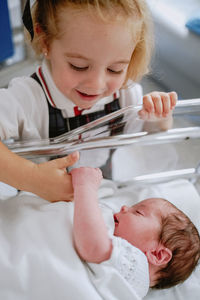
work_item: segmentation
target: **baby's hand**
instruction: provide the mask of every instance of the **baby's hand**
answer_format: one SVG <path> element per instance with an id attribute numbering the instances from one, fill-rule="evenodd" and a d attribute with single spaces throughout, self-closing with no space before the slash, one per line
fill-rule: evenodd
<path id="1" fill-rule="evenodd" d="M 74 169 L 71 171 L 73 187 L 83 185 L 89 185 L 93 187 L 98 188 L 101 182 L 102 177 L 102 173 L 100 169 L 98 168 L 85 167 L 82 167 Z"/>
<path id="2" fill-rule="evenodd" d="M 166 92 L 153 92 L 148 94 L 143 97 L 143 108 L 139 112 L 140 117 L 144 120 L 150 120 L 156 117 L 157 118 L 166 118 L 170 116 L 171 116 L 173 110 L 176 104 L 177 100 L 177 96 L 176 92 L 164 93 Z"/>

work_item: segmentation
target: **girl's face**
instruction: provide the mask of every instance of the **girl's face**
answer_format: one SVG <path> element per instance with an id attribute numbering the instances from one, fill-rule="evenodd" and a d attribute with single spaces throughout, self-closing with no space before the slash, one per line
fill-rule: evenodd
<path id="1" fill-rule="evenodd" d="M 163 214 L 164 205 L 162 200 L 155 198 L 151 198 L 140 202 L 132 207 L 123 206 L 119 212 L 114 215 L 115 227 L 114 235 L 118 236 L 125 239 L 130 243 L 144 252 L 153 248 L 158 244 L 161 227 L 161 217 Z"/>
<path id="2" fill-rule="evenodd" d="M 59 39 L 54 39 L 48 50 L 47 60 L 49 59 L 52 76 L 56 85 L 60 91 L 76 105 L 83 109 L 91 108 L 99 99 L 111 95 L 123 85 L 126 75 L 127 70 L 135 45 L 130 25 L 128 21 L 104 22 L 95 14 L 93 16 L 85 10 L 77 12 L 72 9 L 68 8 L 60 15 L 59 26 L 61 35 Z"/>

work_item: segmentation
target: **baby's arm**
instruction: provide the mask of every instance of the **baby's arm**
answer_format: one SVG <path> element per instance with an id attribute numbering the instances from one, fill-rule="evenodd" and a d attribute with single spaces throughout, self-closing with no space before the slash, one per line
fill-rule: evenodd
<path id="1" fill-rule="evenodd" d="M 153 92 L 148 94 L 143 97 L 143 107 L 139 114 L 143 120 L 147 121 L 156 120 L 157 118 L 156 126 L 158 126 L 158 129 L 165 130 L 166 130 L 172 127 L 173 121 L 172 113 L 177 101 L 177 94 L 174 92 L 167 93 L 163 92 Z M 152 126 L 147 122 L 145 125 L 147 131 L 148 131 L 148 127 Z"/>
<path id="2" fill-rule="evenodd" d="M 71 179 L 71 175 L 67 174 L 66 167 L 73 165 L 78 159 L 78 153 L 75 153 L 66 157 L 61 158 L 40 164 L 36 164 L 19 156 L 12 152 L 0 141 L 0 181 L 8 184 L 20 190 L 28 191 L 33 193 L 45 199 L 50 201 L 69 200 L 73 198 L 73 191 Z"/>
<path id="3" fill-rule="evenodd" d="M 71 171 L 72 177 L 72 181 L 74 189 L 74 225 L 73 229 L 75 245 L 76 249 L 79 254 L 81 258 L 89 262 L 99 263 L 105 260 L 109 259 L 112 249 L 112 243 L 108 235 L 107 229 L 100 209 L 98 203 L 98 190 L 102 177 L 100 169 L 88 168 L 83 168 L 74 169 Z"/>

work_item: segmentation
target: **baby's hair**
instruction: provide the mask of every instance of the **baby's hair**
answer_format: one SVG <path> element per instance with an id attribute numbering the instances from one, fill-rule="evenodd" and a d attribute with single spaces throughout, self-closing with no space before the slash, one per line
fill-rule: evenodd
<path id="1" fill-rule="evenodd" d="M 137 41 L 135 49 L 132 54 L 131 60 L 128 68 L 127 75 L 124 85 L 125 87 L 128 80 L 139 81 L 143 75 L 147 73 L 151 57 L 153 45 L 152 38 L 152 21 L 150 15 L 150 13 L 145 0 L 70 0 L 37 0 L 34 5 L 32 11 L 34 31 L 34 38 L 32 42 L 33 49 L 37 55 L 42 55 L 42 45 L 41 40 L 45 40 L 45 43 L 50 47 L 52 40 L 59 38 L 60 33 L 59 30 L 59 14 L 66 8 L 72 8 L 81 11 L 82 9 L 86 9 L 94 14 L 94 10 L 103 21 L 112 22 L 121 18 L 131 21 L 133 30 L 135 29 L 134 37 Z"/>
<path id="2" fill-rule="evenodd" d="M 166 216 L 162 218 L 162 223 L 160 237 L 160 241 L 165 247 L 169 248 L 172 252 L 172 258 L 166 266 L 158 271 L 158 277 L 156 285 L 152 288 L 160 289 L 169 288 L 183 282 L 190 276 L 192 272 L 195 268 L 199 260 L 200 256 L 200 237 L 198 231 L 194 225 L 186 215 L 172 204 L 168 203 L 173 208 L 172 213 L 170 213 Z"/>

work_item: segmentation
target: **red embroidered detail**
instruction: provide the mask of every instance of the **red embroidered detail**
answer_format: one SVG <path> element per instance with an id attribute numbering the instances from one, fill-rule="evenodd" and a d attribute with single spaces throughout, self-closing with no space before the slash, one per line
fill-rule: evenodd
<path id="1" fill-rule="evenodd" d="M 48 87 L 43 76 L 41 69 L 41 67 L 39 67 L 38 71 L 41 79 L 44 85 L 46 91 L 51 102 L 54 108 L 55 107 L 57 106 L 55 104 L 48 89 Z"/>
<path id="2" fill-rule="evenodd" d="M 113 96 L 114 101 L 117 97 L 117 95 L 116 91 L 113 95 Z"/>
<path id="3" fill-rule="evenodd" d="M 85 109 L 79 109 L 78 106 L 75 106 L 74 109 L 75 116 L 77 116 L 81 115 L 84 110 Z"/>

